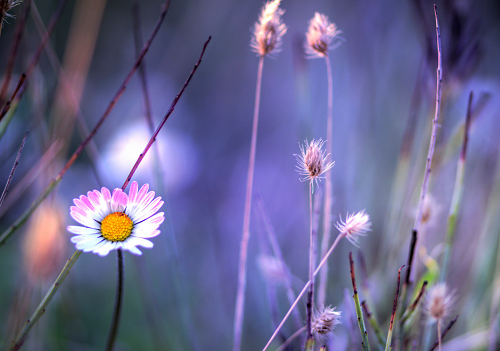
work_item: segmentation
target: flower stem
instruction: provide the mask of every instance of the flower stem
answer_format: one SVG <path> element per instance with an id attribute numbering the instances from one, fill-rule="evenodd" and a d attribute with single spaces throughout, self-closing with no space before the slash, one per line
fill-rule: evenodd
<path id="1" fill-rule="evenodd" d="M 28 334 L 33 327 L 44 313 L 46 308 L 50 302 L 64 280 L 69 273 L 72 267 L 82 252 L 81 250 L 77 250 L 73 255 L 68 261 L 54 283 L 49 290 L 42 301 L 37 308 L 29 320 L 25 324 L 23 328 L 16 338 L 9 347 L 8 351 L 14 350 L 18 350 L 22 345 Z"/>
<path id="2" fill-rule="evenodd" d="M 313 306 L 314 284 L 314 263 L 315 259 L 314 250 L 314 245 L 316 237 L 313 230 L 312 199 L 312 179 L 309 184 L 309 192 L 310 232 L 310 239 L 309 262 L 309 282 L 310 280 L 307 305 L 307 322 L 306 324 L 307 328 L 307 332 L 306 351 L 307 349 L 307 345 L 309 345 L 310 341 L 313 337 L 312 332 L 312 314 Z"/>
<path id="3" fill-rule="evenodd" d="M 259 114 L 260 96 L 264 56 L 261 56 L 259 61 L 257 77 L 256 93 L 255 100 L 252 131 L 250 155 L 249 165 L 247 178 L 246 193 L 242 239 L 240 245 L 240 255 L 238 275 L 238 283 L 235 309 L 234 328 L 234 338 L 233 351 L 240 351 L 242 327 L 244 313 L 246 278 L 246 273 L 248 242 L 250 234 L 249 230 L 250 222 L 251 206 L 253 182 L 256 148 L 257 134 Z"/>
<path id="4" fill-rule="evenodd" d="M 331 170 L 326 171 L 325 202 L 324 209 L 323 236 L 321 246 L 321 255 L 324 256 L 327 250 L 330 238 L 331 228 L 332 191 Z M 333 149 L 332 144 L 333 122 L 333 87 L 331 67 L 329 56 L 325 56 L 328 82 L 328 99 L 327 122 L 327 149 L 326 147 L 327 154 L 331 154 Z M 325 265 L 321 271 L 320 275 L 317 304 L 320 306 L 324 305 L 326 297 L 326 290 L 328 278 L 328 265 Z"/>
<path id="5" fill-rule="evenodd" d="M 117 252 L 118 270 L 117 289 L 114 310 L 113 315 L 112 322 L 108 336 L 106 347 L 106 351 L 112 351 L 116 338 L 118 330 L 120 316 L 123 297 L 124 266 L 123 253 L 121 249 L 118 249 Z"/>

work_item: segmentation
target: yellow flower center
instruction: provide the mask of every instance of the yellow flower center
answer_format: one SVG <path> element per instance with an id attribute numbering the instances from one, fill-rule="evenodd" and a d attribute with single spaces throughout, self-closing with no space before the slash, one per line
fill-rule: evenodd
<path id="1" fill-rule="evenodd" d="M 122 212 L 117 212 L 110 214 L 103 219 L 101 223 L 101 233 L 104 238 L 110 241 L 116 242 L 117 241 L 123 241 L 129 237 L 131 233 L 133 227 L 133 223 L 129 216 Z"/>

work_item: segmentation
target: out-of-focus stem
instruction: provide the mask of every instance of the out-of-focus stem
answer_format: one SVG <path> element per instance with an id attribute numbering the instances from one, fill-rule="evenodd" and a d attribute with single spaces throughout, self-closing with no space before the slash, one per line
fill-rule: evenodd
<path id="1" fill-rule="evenodd" d="M 8 351 L 17 350 L 21 347 L 26 337 L 34 325 L 40 318 L 45 312 L 45 310 L 48 305 L 64 280 L 69 273 L 70 270 L 82 252 L 83 251 L 77 250 L 70 259 L 69 259 L 58 277 L 47 293 L 44 298 L 31 317 L 25 324 L 23 328 L 16 338 L 9 347 Z"/>
<path id="2" fill-rule="evenodd" d="M 446 276 L 448 269 L 451 256 L 452 247 L 455 234 L 456 222 L 460 207 L 463 192 L 464 174 L 469 131 L 471 119 L 471 108 L 473 97 L 472 90 L 469 97 L 464 133 L 464 137 L 461 151 L 458 162 L 455 183 L 450 210 L 448 217 L 448 224 L 445 242 L 445 246 L 443 262 L 440 279 L 441 282 L 445 281 Z"/>
<path id="3" fill-rule="evenodd" d="M 332 191 L 331 169 L 326 172 L 325 177 L 326 177 L 324 215 L 323 228 L 323 234 L 321 246 L 321 256 L 323 257 L 325 254 L 329 245 L 331 229 L 331 223 Z M 328 82 L 328 99 L 327 122 L 327 149 L 326 147 L 327 154 L 332 154 L 333 114 L 333 87 L 331 67 L 329 56 L 326 54 L 325 58 Z M 326 297 L 326 290 L 328 282 L 328 265 L 326 264 L 322 269 L 320 275 L 318 293 L 318 305 L 323 307 Z"/>
<path id="4" fill-rule="evenodd" d="M 281 351 L 285 350 L 288 345 L 299 336 L 306 330 L 306 328 L 305 326 L 301 328 L 293 334 L 284 342 L 275 350 L 277 351 Z"/>
<path id="5" fill-rule="evenodd" d="M 240 245 L 239 265 L 238 274 L 238 282 L 235 309 L 234 328 L 234 338 L 233 351 L 239 351 L 241 344 L 241 337 L 243 321 L 245 300 L 246 279 L 247 259 L 248 244 L 250 233 L 249 229 L 250 225 L 251 206 L 255 160 L 257 136 L 260 101 L 260 96 L 264 56 L 260 56 L 257 75 L 256 92 L 254 110 L 252 132 L 249 163 L 247 179 L 245 205 L 242 239 Z"/>
<path id="6" fill-rule="evenodd" d="M 0 206 L 2 205 L 6 195 L 7 195 L 8 190 L 18 164 L 20 156 L 24 147 L 28 134 L 28 132 L 26 132 L 21 144 L 20 148 L 16 156 L 16 158 L 12 169 L 10 173 L 6 184 L 0 198 Z"/>

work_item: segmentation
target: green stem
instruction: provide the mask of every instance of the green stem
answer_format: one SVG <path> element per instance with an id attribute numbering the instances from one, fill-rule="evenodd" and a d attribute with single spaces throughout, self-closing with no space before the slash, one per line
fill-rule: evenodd
<path id="1" fill-rule="evenodd" d="M 362 300 L 361 305 L 365 312 L 367 316 L 368 320 L 374 331 L 378 342 L 380 347 L 384 348 L 386 343 L 386 341 L 379 323 L 378 322 L 375 318 L 373 314 L 370 310 L 366 302 L 367 301 L 363 301 Z"/>
<path id="2" fill-rule="evenodd" d="M 9 347 L 8 351 L 14 350 L 18 350 L 21 346 L 26 338 L 28 334 L 35 324 L 45 312 L 46 308 L 50 302 L 64 280 L 69 273 L 71 268 L 79 257 L 82 252 L 81 250 L 77 250 L 73 255 L 67 262 L 60 274 L 43 299 L 31 317 L 25 324 L 23 328 L 16 338 Z"/>
<path id="3" fill-rule="evenodd" d="M 367 333 L 361 308 L 358 294 L 356 285 L 354 267 L 354 263 L 352 259 L 352 252 L 349 252 L 350 269 L 351 273 L 351 277 L 353 288 L 353 295 L 358 323 L 359 328 L 361 333 L 363 350 L 366 351 L 370 351 L 370 347 L 369 345 Z"/>

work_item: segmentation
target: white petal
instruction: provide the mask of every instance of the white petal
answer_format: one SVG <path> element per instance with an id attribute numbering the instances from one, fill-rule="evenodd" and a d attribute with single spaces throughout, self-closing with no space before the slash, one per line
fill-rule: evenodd
<path id="1" fill-rule="evenodd" d="M 142 253 L 135 245 L 131 244 L 130 245 L 128 241 L 124 243 L 123 247 L 126 251 L 127 250 L 136 255 L 142 255 Z"/>
<path id="2" fill-rule="evenodd" d="M 127 243 L 130 243 L 129 242 L 135 246 L 141 246 L 147 248 L 153 248 L 154 244 L 150 241 L 146 239 L 138 237 L 134 237 L 127 240 Z"/>
<path id="3" fill-rule="evenodd" d="M 70 239 L 71 241 L 72 242 L 76 244 L 82 242 L 87 241 L 100 237 L 100 234 L 88 234 L 86 235 L 80 235 L 74 236 Z"/>
<path id="4" fill-rule="evenodd" d="M 106 244 L 92 251 L 102 257 L 108 255 L 110 251 L 114 249 L 114 243 L 109 241 L 107 241 Z"/>
<path id="5" fill-rule="evenodd" d="M 68 231 L 75 234 L 85 235 L 94 234 L 99 234 L 100 231 L 98 229 L 85 227 L 79 226 L 68 226 L 67 228 L 67 232 Z"/>
<path id="6" fill-rule="evenodd" d="M 106 241 L 106 240 L 100 237 L 91 237 L 87 239 L 89 240 L 83 240 L 76 243 L 76 248 L 80 250 L 82 250 L 86 252 L 94 250 L 94 249 L 102 243 L 102 241 Z M 72 241 L 77 239 L 72 239 Z"/>

